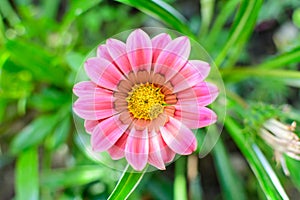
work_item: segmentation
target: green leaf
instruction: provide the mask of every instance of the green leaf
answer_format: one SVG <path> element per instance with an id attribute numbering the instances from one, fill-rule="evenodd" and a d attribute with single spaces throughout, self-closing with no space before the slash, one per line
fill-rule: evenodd
<path id="1" fill-rule="evenodd" d="M 67 116 L 63 118 L 61 122 L 60 121 L 58 125 L 55 129 L 53 134 L 46 140 L 46 144 L 45 145 L 50 149 L 55 149 L 59 147 L 60 145 L 64 143 L 69 133 L 70 133 L 71 123 L 70 115 L 67 115 Z"/>
<path id="2" fill-rule="evenodd" d="M 16 199 L 19 200 L 29 199 L 32 200 L 39 199 L 39 191 L 38 170 L 38 152 L 37 148 L 32 148 L 30 149 L 26 149 L 28 150 L 22 152 L 17 159 L 16 168 L 15 187 L 16 195 Z"/>
<path id="3" fill-rule="evenodd" d="M 8 40 L 6 43 L 6 47 L 8 51 L 9 51 L 14 62 L 18 64 L 25 69 L 29 71 L 33 74 L 35 80 L 43 81 L 45 82 L 52 83 L 59 86 L 63 86 L 65 81 L 65 71 L 61 67 L 54 65 L 55 57 L 43 50 L 43 48 L 34 44 L 20 40 Z"/>
<path id="4" fill-rule="evenodd" d="M 299 191 L 300 187 L 300 170 L 299 172 L 300 166 L 300 162 L 299 160 L 295 160 L 287 156 L 285 156 L 286 164 L 289 171 L 290 172 L 290 176 L 293 182 L 298 189 Z"/>
<path id="5" fill-rule="evenodd" d="M 70 2 L 70 7 L 67 11 L 65 17 L 64 15 L 63 21 L 61 27 L 62 27 L 62 31 L 67 29 L 74 20 L 79 16 L 88 10 L 92 8 L 101 2 L 103 1 L 101 0 L 92 0 L 86 1 L 78 0 L 74 0 Z"/>
<path id="6" fill-rule="evenodd" d="M 140 182 L 143 177 L 146 170 L 145 168 L 143 172 L 137 172 L 131 169 L 128 172 L 128 168 L 130 167 L 126 167 L 116 186 L 111 194 L 108 198 L 108 200 L 112 200 L 127 199 L 132 192 L 133 192 Z"/>
<path id="7" fill-rule="evenodd" d="M 78 166 L 73 168 L 67 169 L 61 169 L 48 171 L 44 171 L 41 175 L 41 182 L 40 180 L 41 185 L 45 187 L 56 188 L 63 188 L 76 186 L 83 185 L 105 178 L 107 174 L 106 172 L 101 166 L 97 165 L 91 165 L 89 166 Z"/>
<path id="8" fill-rule="evenodd" d="M 177 200 L 187 200 L 187 196 L 186 179 L 186 175 L 185 177 L 186 171 L 186 157 L 180 157 L 175 163 L 175 172 L 174 189 L 174 199 Z"/>
<path id="9" fill-rule="evenodd" d="M 67 103 L 71 102 L 71 96 L 70 94 L 56 89 L 50 88 L 46 88 L 42 90 L 41 93 L 32 95 L 33 96 L 29 97 L 28 103 L 30 107 L 34 108 L 41 111 L 47 111 L 56 110 L 60 108 L 63 105 Z"/>
<path id="10" fill-rule="evenodd" d="M 66 58 L 65 58 L 67 62 L 70 67 L 74 72 L 78 72 L 78 71 L 80 67 L 84 61 L 85 57 L 82 55 L 76 52 L 69 52 L 66 56 Z"/>
<path id="11" fill-rule="evenodd" d="M 240 1 L 241 0 L 230 0 L 225 2 L 227 3 L 221 8 L 220 12 L 217 17 L 209 33 L 205 38 L 204 36 L 203 42 L 206 46 L 208 48 L 215 47 L 214 45 L 219 37 L 219 35 L 228 19 L 233 13 L 234 12 L 237 5 Z M 201 38 L 200 38 L 201 40 L 203 39 Z"/>
<path id="12" fill-rule="evenodd" d="M 220 138 L 214 147 L 212 154 L 215 162 L 216 169 L 221 187 L 224 195 L 224 199 L 229 200 L 242 200 L 246 199 L 244 188 L 242 186 L 241 181 L 233 169 L 231 163 L 230 163 L 228 154 L 221 139 Z"/>
<path id="13" fill-rule="evenodd" d="M 239 148 L 246 159 L 256 177 L 258 182 L 264 193 L 267 199 L 288 199 L 288 197 L 284 190 L 275 173 L 266 159 L 256 144 L 253 140 L 249 135 L 245 135 L 242 130 L 231 117 L 227 117 L 225 121 L 225 125 L 226 129 L 229 133 Z"/>
<path id="14" fill-rule="evenodd" d="M 42 142 L 45 137 L 51 132 L 57 123 L 57 116 L 53 115 L 45 115 L 36 119 L 27 126 L 19 133 L 17 134 L 10 145 L 10 152 L 13 154 L 17 154 L 29 148 L 37 145 Z"/>
<path id="15" fill-rule="evenodd" d="M 127 5 L 132 6 L 153 17 L 162 21 L 173 28 L 191 37 L 195 38 L 195 35 L 194 35 L 186 24 L 186 21 L 184 17 L 176 10 L 173 7 L 166 3 L 160 0 L 154 0 L 150 1 L 144 0 L 116 0 Z"/>
<path id="16" fill-rule="evenodd" d="M 271 70 L 267 69 L 255 68 L 246 67 L 244 68 L 237 68 L 225 70 L 221 70 L 222 76 L 226 81 L 239 81 L 246 78 L 251 77 L 260 77 L 265 79 L 266 78 L 276 78 L 276 79 L 285 81 L 292 80 L 299 80 L 300 78 L 300 73 L 299 71 L 287 70 Z"/>
<path id="17" fill-rule="evenodd" d="M 19 22 L 20 24 L 20 20 L 18 16 L 14 11 L 14 10 L 10 4 L 8 0 L 1 0 L 0 3 L 0 11 L 4 17 L 9 23 L 12 26 L 14 26 L 18 24 Z"/>
<path id="18" fill-rule="evenodd" d="M 280 68 L 286 67 L 287 65 L 300 62 L 300 46 L 289 51 L 277 56 L 265 61 L 258 65 L 256 66 L 259 68 L 271 69 Z"/>
<path id="19" fill-rule="evenodd" d="M 239 56 L 240 53 L 246 42 L 250 36 L 252 32 L 255 25 L 258 14 L 262 4 L 262 0 L 253 0 L 249 1 L 247 0 L 243 0 L 238 12 L 236 15 L 234 22 L 231 29 L 231 33 L 228 38 L 227 42 L 219 54 L 215 61 L 216 65 L 219 66 L 226 60 L 227 62 L 225 66 L 227 67 L 233 65 Z"/>
<path id="20" fill-rule="evenodd" d="M 56 16 L 60 5 L 59 5 L 61 1 L 59 0 L 50 0 L 52 1 L 46 0 L 42 0 L 43 11 L 43 15 L 49 19 L 55 19 Z"/>
<path id="21" fill-rule="evenodd" d="M 214 11 L 215 0 L 200 0 L 201 8 L 201 12 L 202 22 L 200 31 L 200 37 L 206 35 L 208 31 L 210 24 L 211 23 Z"/>

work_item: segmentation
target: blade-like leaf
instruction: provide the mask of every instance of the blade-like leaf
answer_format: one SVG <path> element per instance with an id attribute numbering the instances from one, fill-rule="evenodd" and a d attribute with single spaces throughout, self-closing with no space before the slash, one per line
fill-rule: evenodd
<path id="1" fill-rule="evenodd" d="M 200 0 L 201 8 L 201 12 L 202 22 L 200 31 L 200 37 L 206 34 L 207 34 L 210 24 L 212 20 L 214 10 L 215 0 Z"/>
<path id="2" fill-rule="evenodd" d="M 272 78 L 276 78 L 276 79 L 285 81 L 298 80 L 300 79 L 300 73 L 299 71 L 287 70 L 272 70 L 257 68 L 245 67 L 247 68 L 236 68 L 227 70 L 223 70 L 221 71 L 222 75 L 223 78 L 228 81 L 239 81 L 245 78 L 252 77 L 260 77 L 265 78 L 267 77 Z"/>
<path id="3" fill-rule="evenodd" d="M 284 53 L 275 57 L 265 61 L 258 65 L 256 67 L 268 69 L 281 68 L 285 67 L 290 64 L 295 63 L 299 63 L 300 61 L 300 46 L 295 48 L 290 51 Z"/>
<path id="4" fill-rule="evenodd" d="M 103 0 L 94 0 L 84 1 L 78 0 L 74 0 L 69 3 L 71 4 L 63 19 L 62 26 L 61 24 L 62 30 L 62 31 L 66 30 L 73 21 L 79 16 L 88 10 L 92 8 L 101 2 Z"/>
<path id="5" fill-rule="evenodd" d="M 175 163 L 175 172 L 174 189 L 174 199 L 177 200 L 187 200 L 187 196 L 186 179 L 186 175 L 185 177 L 186 171 L 186 157 L 180 157 Z"/>
<path id="6" fill-rule="evenodd" d="M 46 141 L 46 146 L 50 149 L 55 149 L 59 147 L 60 145 L 64 143 L 70 131 L 71 126 L 71 122 L 70 115 L 67 115 L 67 116 L 63 118 L 61 122 L 60 121 L 58 125 L 55 129 L 53 133 Z"/>
<path id="7" fill-rule="evenodd" d="M 21 200 L 26 199 L 35 200 L 39 199 L 39 194 L 38 173 L 38 152 L 37 148 L 32 148 L 22 152 L 19 156 L 17 160 L 16 169 L 15 185 L 16 197 L 17 200 Z"/>
<path id="8" fill-rule="evenodd" d="M 38 118 L 31 123 L 27 126 L 19 133 L 15 137 L 10 145 L 10 152 L 13 154 L 17 154 L 31 147 L 39 144 L 51 131 L 57 123 L 57 116 L 50 115 L 46 115 Z"/>
<path id="9" fill-rule="evenodd" d="M 146 170 L 146 169 L 142 172 L 138 173 L 133 171 L 133 170 L 128 171 L 128 167 L 126 167 L 116 186 L 111 194 L 108 198 L 108 200 L 112 200 L 127 199 L 129 196 L 134 190 L 138 185 L 143 177 Z"/>
<path id="10" fill-rule="evenodd" d="M 153 17 L 160 20 L 175 29 L 191 37 L 195 38 L 195 36 L 191 31 L 186 24 L 186 21 L 184 17 L 176 10 L 171 6 L 164 2 L 160 0 L 154 0 L 150 1 L 142 0 L 116 0 L 118 1 L 125 4 L 132 6 Z"/>
<path id="11" fill-rule="evenodd" d="M 227 41 L 227 42 L 216 59 L 215 62 L 218 67 L 226 60 L 227 60 L 226 66 L 231 66 L 234 64 L 250 35 L 253 30 L 260 8 L 262 4 L 262 0 L 254 0 L 250 1 L 246 0 L 243 0 L 235 19 L 231 29 L 231 32 Z"/>
<path id="12" fill-rule="evenodd" d="M 246 159 L 256 177 L 258 182 L 264 193 L 267 198 L 271 200 L 274 199 L 289 199 L 285 192 L 276 175 L 268 162 L 256 144 L 251 137 L 247 137 L 242 130 L 237 124 L 234 120 L 229 117 L 227 117 L 225 121 L 225 125 L 226 129 L 229 133 L 239 148 Z"/>
<path id="13" fill-rule="evenodd" d="M 9 53 L 11 54 L 12 60 L 23 68 L 31 72 L 35 80 L 43 81 L 54 84 L 60 86 L 64 85 L 65 77 L 65 71 L 61 67 L 54 64 L 54 56 L 50 55 L 48 52 L 44 51 L 42 47 L 33 44 L 26 41 L 20 40 L 8 40 L 6 43 L 6 47 Z"/>
<path id="14" fill-rule="evenodd" d="M 209 48 L 216 46 L 214 44 L 217 40 L 221 31 L 228 19 L 234 12 L 235 9 L 240 1 L 241 0 L 230 0 L 225 2 L 227 3 L 221 8 L 220 12 L 217 17 L 209 33 L 206 37 L 203 38 L 206 38 L 202 40 L 206 47 Z M 200 39 L 202 39 L 201 37 Z"/>
<path id="15" fill-rule="evenodd" d="M 66 169 L 61 169 L 48 171 L 44 171 L 41 175 L 41 180 L 40 182 L 42 186 L 53 188 L 63 188 L 82 185 L 86 184 L 105 178 L 106 173 L 105 172 L 101 166 L 97 165 L 93 165 L 89 166 L 79 166 L 74 168 Z"/>
<path id="16" fill-rule="evenodd" d="M 229 160 L 229 157 L 223 143 L 221 139 L 220 138 L 214 147 L 212 154 L 215 162 L 216 169 L 221 187 L 224 195 L 224 199 L 229 200 L 242 200 L 246 199 L 244 188 L 242 186 L 241 181 L 233 169 Z"/>

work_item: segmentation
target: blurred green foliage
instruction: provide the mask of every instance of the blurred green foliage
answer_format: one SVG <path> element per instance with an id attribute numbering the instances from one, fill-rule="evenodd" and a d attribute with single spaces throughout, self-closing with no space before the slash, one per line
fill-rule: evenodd
<path id="1" fill-rule="evenodd" d="M 299 197 L 300 186 L 299 179 L 299 162 L 287 157 L 287 165 L 291 173 L 290 178 L 285 176 L 273 160 L 273 150 L 257 138 L 257 132 L 267 118 L 280 118 L 283 123 L 300 122 L 299 101 L 300 76 L 299 67 L 300 56 L 299 1 L 261 0 L 196 0 L 186 1 L 180 0 L 156 1 L 134 0 L 71 0 L 67 1 L 53 0 L 0 0 L 0 181 L 4 180 L 4 186 L 0 188 L 0 199 L 107 199 L 114 189 L 111 198 L 131 195 L 128 199 L 176 199 L 189 197 L 191 199 L 286 199 L 285 192 L 291 199 Z M 141 174 L 124 174 L 114 191 L 121 173 L 99 163 L 82 150 L 72 119 L 72 87 L 78 70 L 88 52 L 105 39 L 126 30 L 143 26 L 163 26 L 174 29 L 201 43 L 213 58 L 219 68 L 226 87 L 228 114 L 225 121 L 225 130 L 212 153 L 206 158 L 200 160 L 200 166 L 209 165 L 210 171 L 206 172 L 196 165 L 197 176 L 192 178 L 186 175 L 192 168 L 184 159 L 171 166 L 165 171 L 145 174 L 140 183 Z M 292 28 L 283 28 L 289 33 L 293 32 L 291 37 L 279 31 L 287 23 L 292 24 Z M 198 129 L 198 139 L 203 138 L 203 133 Z M 238 164 L 234 164 L 234 156 L 238 155 Z M 208 184 L 206 173 L 212 175 Z M 288 39 L 288 43 L 282 42 L 279 38 Z M 238 167 L 247 161 L 243 170 Z M 124 187 L 122 182 L 132 181 Z M 188 184 L 187 190 L 180 190 Z M 276 34 L 280 36 L 273 39 Z"/>

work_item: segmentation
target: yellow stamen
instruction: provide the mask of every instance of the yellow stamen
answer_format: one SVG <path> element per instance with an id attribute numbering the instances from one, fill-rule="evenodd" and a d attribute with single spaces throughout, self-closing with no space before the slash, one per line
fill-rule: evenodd
<path id="1" fill-rule="evenodd" d="M 161 91 L 161 88 L 155 86 L 154 84 L 146 83 L 147 84 L 143 84 L 135 85 L 132 90 L 129 94 L 127 98 L 128 106 L 129 111 L 133 114 L 134 118 L 149 120 L 151 120 L 157 118 L 159 114 L 163 113 L 163 109 L 166 104 L 164 100 L 164 95 Z"/>

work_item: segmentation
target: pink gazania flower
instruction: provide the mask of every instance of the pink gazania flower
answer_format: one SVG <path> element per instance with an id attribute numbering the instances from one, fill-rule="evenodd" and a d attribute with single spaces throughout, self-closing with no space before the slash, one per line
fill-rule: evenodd
<path id="1" fill-rule="evenodd" d="M 187 155 L 195 151 L 197 144 L 195 136 L 191 130 L 207 126 L 217 121 L 217 116 L 213 111 L 205 107 L 214 101 L 218 94 L 218 88 L 214 85 L 204 81 L 210 70 L 209 64 L 199 60 L 188 60 L 191 48 L 189 38 L 182 36 L 172 40 L 168 34 L 162 33 L 151 39 L 143 30 L 137 29 L 128 36 L 126 43 L 116 39 L 108 39 L 105 44 L 99 46 L 97 50 L 97 57 L 89 58 L 85 63 L 84 68 L 91 81 L 78 82 L 73 89 L 74 94 L 79 97 L 73 105 L 73 110 L 77 115 L 85 120 L 85 130 L 91 134 L 91 144 L 94 151 L 99 152 L 107 151 L 114 160 L 125 157 L 129 164 L 136 170 L 143 170 L 147 163 L 152 165 L 159 169 L 165 169 L 165 164 L 171 162 L 176 154 Z"/>

